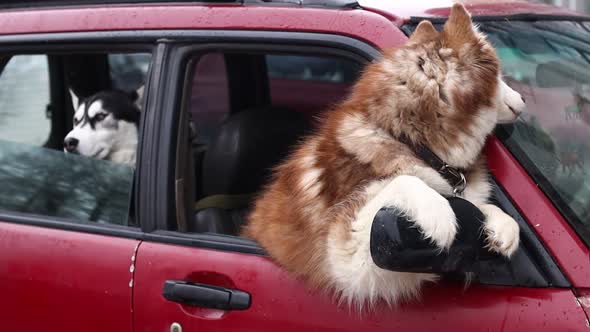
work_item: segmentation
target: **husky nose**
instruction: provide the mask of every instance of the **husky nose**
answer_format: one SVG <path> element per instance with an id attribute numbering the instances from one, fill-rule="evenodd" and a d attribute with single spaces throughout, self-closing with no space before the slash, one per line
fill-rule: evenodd
<path id="1" fill-rule="evenodd" d="M 66 138 L 64 141 L 64 147 L 67 152 L 74 152 L 78 146 L 79 140 L 75 138 Z"/>

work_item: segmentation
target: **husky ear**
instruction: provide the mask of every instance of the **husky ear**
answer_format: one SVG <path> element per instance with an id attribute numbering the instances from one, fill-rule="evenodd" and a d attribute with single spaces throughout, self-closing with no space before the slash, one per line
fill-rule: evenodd
<path id="1" fill-rule="evenodd" d="M 80 101 L 79 97 L 75 94 L 71 88 L 68 88 L 69 93 L 72 103 L 72 105 L 74 109 L 74 111 L 76 111 L 79 105 L 79 101 Z"/>
<path id="2" fill-rule="evenodd" d="M 408 42 L 417 44 L 422 43 L 436 39 L 438 37 L 439 33 L 434 27 L 431 22 L 427 20 L 424 20 L 419 23 L 417 27 L 413 33 L 410 37 Z"/>
<path id="3" fill-rule="evenodd" d="M 445 24 L 443 30 L 445 35 L 445 39 L 453 45 L 460 44 L 470 41 L 477 40 L 476 32 L 475 32 L 470 15 L 462 4 L 458 3 L 455 3 L 452 8 L 449 18 Z"/>

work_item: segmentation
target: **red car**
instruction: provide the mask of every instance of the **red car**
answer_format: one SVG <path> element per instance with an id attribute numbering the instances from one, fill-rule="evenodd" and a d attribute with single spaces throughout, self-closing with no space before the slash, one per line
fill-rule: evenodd
<path id="1" fill-rule="evenodd" d="M 521 227 L 521 246 L 511 261 L 482 262 L 470 285 L 450 275 L 424 290 L 420 301 L 392 308 L 383 304 L 359 314 L 326 295 L 309 290 L 274 263 L 254 241 L 237 236 L 244 216 L 256 193 L 268 178 L 268 172 L 301 134 L 313 129 L 315 115 L 344 97 L 365 63 L 379 57 L 383 49 L 403 44 L 421 19 L 428 19 L 440 26 L 449 12 L 450 1 L 387 1 L 317 0 L 182 1 L 25 1 L 2 1 L 0 12 L 0 331 L 138 331 L 412 331 L 587 331 L 590 311 L 590 104 L 587 90 L 590 79 L 590 18 L 545 5 L 520 2 L 467 1 L 467 8 L 498 50 L 508 82 L 526 97 L 529 114 L 516 124 L 499 127 L 486 148 L 497 204 L 517 220 Z M 73 106 L 68 89 L 84 97 L 104 89 L 144 90 L 135 167 L 62 153 L 62 140 L 72 126 Z"/>

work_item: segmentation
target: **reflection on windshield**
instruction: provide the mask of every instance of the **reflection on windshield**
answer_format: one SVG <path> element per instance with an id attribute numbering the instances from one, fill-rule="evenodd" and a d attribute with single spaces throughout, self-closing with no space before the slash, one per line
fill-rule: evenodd
<path id="1" fill-rule="evenodd" d="M 65 154 L 59 151 L 36 147 L 0 140 L 0 210 L 15 211 L 85 221 L 93 221 L 123 225 L 128 224 L 129 200 L 132 187 L 133 169 L 106 161 L 98 160 L 77 155 Z"/>
<path id="2" fill-rule="evenodd" d="M 590 31 L 580 22 L 540 21 L 538 22 L 504 22 L 482 23 L 481 28 L 495 45 L 502 61 L 503 69 L 507 83 L 520 92 L 526 100 L 528 112 L 517 125 L 503 127 L 499 131 L 505 142 L 518 159 L 523 163 L 560 210 L 581 230 L 580 234 L 589 242 L 590 226 L 590 45 Z"/>

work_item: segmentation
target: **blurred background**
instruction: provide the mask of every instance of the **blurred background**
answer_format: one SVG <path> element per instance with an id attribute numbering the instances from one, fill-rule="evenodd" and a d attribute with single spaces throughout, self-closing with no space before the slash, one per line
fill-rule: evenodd
<path id="1" fill-rule="evenodd" d="M 540 2 L 554 5 L 585 13 L 590 13 L 590 1 L 588 0 L 537 0 L 532 2 Z"/>

